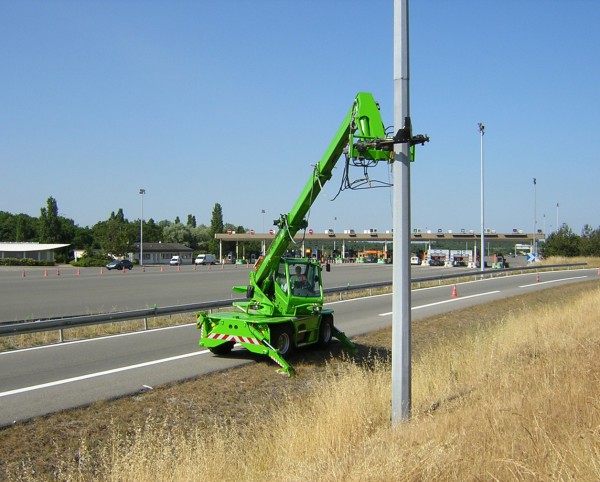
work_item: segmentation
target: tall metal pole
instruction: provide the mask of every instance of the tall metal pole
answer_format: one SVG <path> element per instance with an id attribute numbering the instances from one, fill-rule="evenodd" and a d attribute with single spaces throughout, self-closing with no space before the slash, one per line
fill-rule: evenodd
<path id="1" fill-rule="evenodd" d="M 485 240 L 484 217 L 484 167 L 483 144 L 483 139 L 485 127 L 482 123 L 479 123 L 478 126 L 480 134 L 480 209 L 480 226 L 481 232 L 480 265 L 480 269 L 483 273 L 485 266 Z"/>
<path id="2" fill-rule="evenodd" d="M 559 203 L 557 203 L 556 206 L 556 230 L 559 231 Z"/>
<path id="3" fill-rule="evenodd" d="M 144 216 L 143 211 L 143 202 L 145 193 L 145 189 L 139 189 L 139 193 L 141 196 L 141 209 L 140 230 L 140 258 L 139 260 L 140 266 L 143 266 L 143 220 Z"/>
<path id="4" fill-rule="evenodd" d="M 407 143 L 395 144 L 394 152 L 393 175 L 394 180 L 393 193 L 393 251 L 394 261 L 393 265 L 392 342 L 392 424 L 409 420 L 411 409 L 411 300 L 410 277 L 410 147 Z M 410 116 L 409 101 L 409 43 L 408 20 L 408 0 L 394 0 L 394 120 L 395 130 L 404 126 L 405 118 Z"/>
<path id="5" fill-rule="evenodd" d="M 265 209 L 263 209 L 261 210 L 262 216 L 262 233 L 264 236 L 265 232 L 265 213 L 266 213 Z M 265 256 L 266 252 L 266 241 L 263 240 L 261 244 L 262 250 L 262 256 Z"/>
<path id="6" fill-rule="evenodd" d="M 533 242 L 533 249 L 534 259 L 538 260 L 537 259 L 537 236 L 536 238 L 537 232 L 537 182 L 536 178 L 533 178 L 534 192 L 534 219 Z"/>

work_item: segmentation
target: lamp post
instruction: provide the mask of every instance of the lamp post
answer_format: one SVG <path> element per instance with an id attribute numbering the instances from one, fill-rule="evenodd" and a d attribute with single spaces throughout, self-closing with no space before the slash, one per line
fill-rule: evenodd
<path id="1" fill-rule="evenodd" d="M 265 232 L 265 216 L 266 210 L 264 209 L 261 210 L 262 216 L 262 233 L 264 236 Z M 265 256 L 266 252 L 266 241 L 263 240 L 261 244 L 262 246 L 262 256 Z"/>
<path id="2" fill-rule="evenodd" d="M 556 230 L 559 231 L 559 203 L 557 203 L 556 206 Z"/>
<path id="3" fill-rule="evenodd" d="M 533 242 L 533 251 L 534 259 L 538 258 L 537 257 L 537 201 L 537 182 L 536 178 L 533 178 L 534 192 L 534 219 Z"/>
<path id="4" fill-rule="evenodd" d="M 143 201 L 146 190 L 144 189 L 139 189 L 139 193 L 141 196 L 141 209 L 140 230 L 140 266 L 143 266 L 143 216 L 144 218 L 143 209 Z"/>
<path id="5" fill-rule="evenodd" d="M 332 257 L 335 258 L 336 242 L 335 238 L 334 237 L 333 246 L 333 250 Z M 334 236 L 336 232 L 336 225 L 337 217 L 334 217 L 334 222 L 333 226 Z"/>
<path id="6" fill-rule="evenodd" d="M 485 265 L 485 243 L 484 220 L 484 168 L 483 145 L 483 139 L 485 126 L 481 123 L 478 123 L 478 127 L 480 135 L 480 218 L 481 240 L 480 269 L 483 273 Z"/>

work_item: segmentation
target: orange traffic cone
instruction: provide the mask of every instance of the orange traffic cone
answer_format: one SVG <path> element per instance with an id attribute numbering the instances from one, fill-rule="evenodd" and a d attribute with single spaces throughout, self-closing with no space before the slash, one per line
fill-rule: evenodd
<path id="1" fill-rule="evenodd" d="M 100 271 L 100 275 L 103 275 L 103 269 L 101 266 Z"/>
<path id="2" fill-rule="evenodd" d="M 22 278 L 25 278 L 26 276 L 25 270 L 23 270 L 22 273 Z"/>
<path id="3" fill-rule="evenodd" d="M 80 274 L 80 268 L 77 268 L 77 273 L 76 274 L 79 278 Z"/>
<path id="4" fill-rule="evenodd" d="M 44 277 L 46 277 L 47 279 L 48 275 L 48 271 L 46 270 L 44 270 Z"/>
<path id="5" fill-rule="evenodd" d="M 451 292 L 451 297 L 454 298 L 458 297 L 457 290 L 457 289 L 456 285 L 453 285 L 452 294 Z"/>
<path id="6" fill-rule="evenodd" d="M 539 283 L 540 281 L 540 276 L 538 271 L 536 274 L 536 283 Z"/>
<path id="7" fill-rule="evenodd" d="M 57 270 L 56 275 L 59 276 L 60 276 L 60 270 L 58 267 Z"/>
<path id="8" fill-rule="evenodd" d="M 160 272 L 164 272 L 163 266 L 161 266 L 160 271 Z"/>

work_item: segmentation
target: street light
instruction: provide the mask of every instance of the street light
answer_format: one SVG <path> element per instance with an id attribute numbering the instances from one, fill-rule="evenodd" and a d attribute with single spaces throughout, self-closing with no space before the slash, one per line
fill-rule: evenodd
<path id="1" fill-rule="evenodd" d="M 333 250 L 332 257 L 335 257 L 336 243 L 336 241 L 334 237 L 333 246 Z M 334 218 L 333 229 L 335 235 L 336 224 L 337 218 L 336 215 Z"/>
<path id="2" fill-rule="evenodd" d="M 538 259 L 537 258 L 537 202 L 537 182 L 536 178 L 533 178 L 534 192 L 534 219 L 533 246 L 533 250 L 534 260 Z"/>
<path id="3" fill-rule="evenodd" d="M 485 265 L 485 243 L 484 220 L 484 168 L 483 145 L 483 139 L 485 126 L 481 123 L 478 123 L 478 127 L 480 135 L 480 218 L 481 240 L 481 248 L 480 269 L 483 273 Z"/>
<path id="4" fill-rule="evenodd" d="M 265 213 L 266 213 L 265 209 L 263 209 L 261 210 L 262 216 L 262 233 L 264 236 L 265 232 Z M 265 256 L 266 254 L 266 242 L 264 239 L 261 243 L 261 248 L 262 246 L 261 252 L 262 250 L 262 256 Z"/>
<path id="5" fill-rule="evenodd" d="M 143 216 L 144 218 L 143 209 L 143 201 L 146 190 L 144 189 L 139 189 L 139 193 L 141 196 L 141 209 L 140 230 L 140 266 L 143 266 Z"/>

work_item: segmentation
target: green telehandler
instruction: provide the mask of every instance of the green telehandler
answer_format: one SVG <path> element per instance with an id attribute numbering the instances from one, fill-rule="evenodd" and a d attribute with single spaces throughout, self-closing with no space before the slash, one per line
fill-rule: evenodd
<path id="1" fill-rule="evenodd" d="M 280 366 L 279 373 L 291 376 L 295 372 L 286 359 L 297 348 L 310 345 L 325 347 L 336 337 L 352 353 L 356 346 L 334 325 L 333 310 L 323 307 L 322 267 L 318 260 L 303 258 L 287 258 L 283 256 L 298 231 L 308 227 L 306 215 L 325 184 L 332 176 L 332 170 L 344 153 L 347 166 L 359 166 L 365 169 L 379 162 L 393 163 L 394 143 L 408 143 L 412 148 L 429 140 L 426 135 L 413 136 L 409 117 L 405 118 L 405 125 L 392 137 L 387 137 L 378 106 L 370 93 L 359 93 L 344 120 L 319 163 L 315 167 L 301 194 L 289 213 L 281 215 L 274 223 L 278 231 L 266 255 L 258 260 L 250 273 L 248 286 L 235 286 L 232 291 L 246 294 L 246 301 L 235 302 L 236 311 L 213 313 L 198 312 L 196 325 L 200 332 L 199 344 L 218 356 L 227 354 L 238 344 L 254 353 L 268 356 Z"/>

